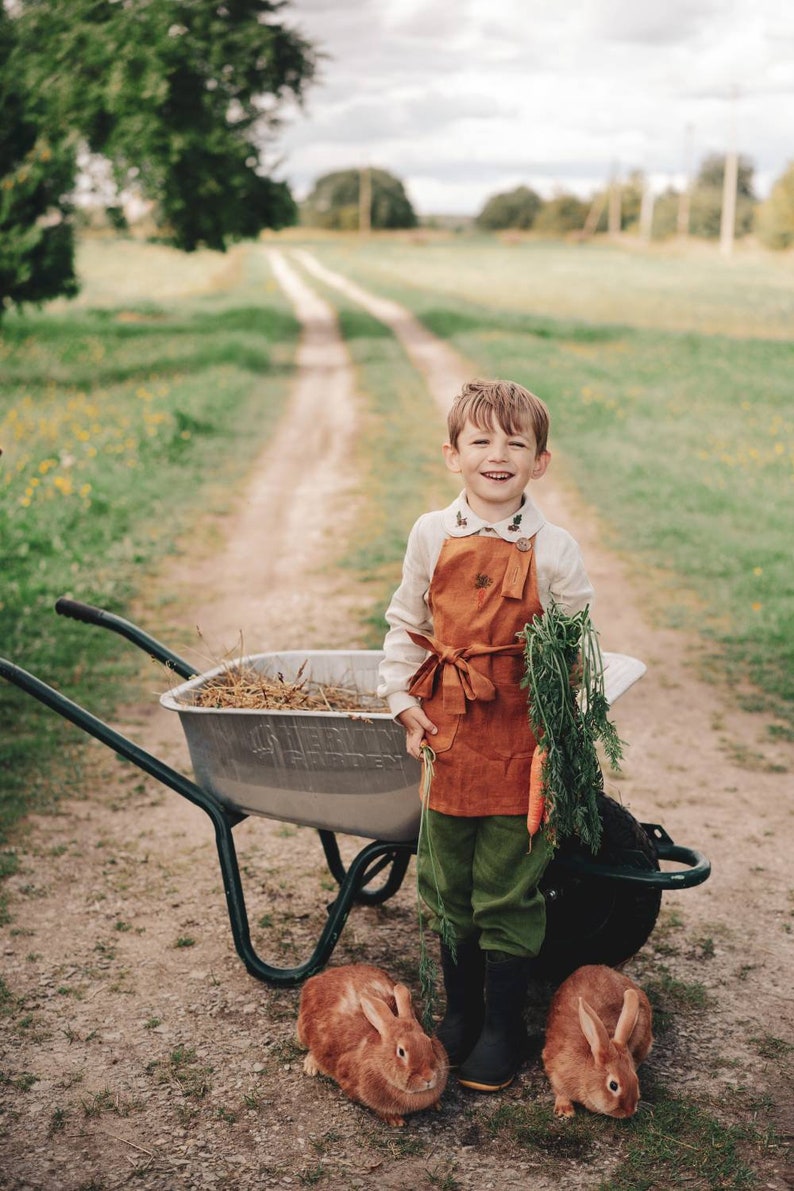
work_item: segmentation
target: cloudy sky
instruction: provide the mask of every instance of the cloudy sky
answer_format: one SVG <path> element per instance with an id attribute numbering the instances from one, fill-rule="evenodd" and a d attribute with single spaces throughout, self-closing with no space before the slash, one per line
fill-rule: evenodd
<path id="1" fill-rule="evenodd" d="M 476 214 L 490 195 L 525 183 L 547 197 L 560 187 L 588 196 L 613 174 L 643 169 L 656 189 L 681 182 L 708 152 L 724 152 L 732 142 L 755 166 L 756 189 L 762 197 L 794 158 L 794 2 L 785 0 L 292 0 L 283 15 L 327 54 L 302 114 L 291 112 L 277 144 L 284 157 L 279 173 L 302 199 L 322 173 L 364 164 L 386 168 L 401 178 L 418 213 Z"/>

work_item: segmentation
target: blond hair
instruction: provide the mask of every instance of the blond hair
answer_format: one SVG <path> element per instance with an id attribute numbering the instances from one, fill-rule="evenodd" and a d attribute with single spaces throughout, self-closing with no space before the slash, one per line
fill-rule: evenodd
<path id="1" fill-rule="evenodd" d="M 449 410 L 447 421 L 450 444 L 456 448 L 459 436 L 467 419 L 478 428 L 493 430 L 494 422 L 509 434 L 517 434 L 530 428 L 534 435 L 538 454 L 546 451 L 549 431 L 549 412 L 543 401 L 534 394 L 516 383 L 503 380 L 482 380 L 476 379 L 465 384 Z"/>

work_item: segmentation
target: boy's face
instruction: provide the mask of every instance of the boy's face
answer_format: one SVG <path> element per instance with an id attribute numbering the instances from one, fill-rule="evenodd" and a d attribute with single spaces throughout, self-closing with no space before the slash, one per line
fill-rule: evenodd
<path id="1" fill-rule="evenodd" d="M 545 473 L 550 457 L 548 450 L 538 455 L 534 433 L 527 425 L 518 433 L 510 434 L 495 423 L 492 428 L 478 427 L 467 419 L 459 436 L 456 447 L 447 442 L 443 448 L 446 463 L 450 470 L 462 476 L 470 506 L 477 515 L 488 521 L 496 522 L 514 514 L 521 505 L 524 491 L 531 480 L 538 479 Z"/>

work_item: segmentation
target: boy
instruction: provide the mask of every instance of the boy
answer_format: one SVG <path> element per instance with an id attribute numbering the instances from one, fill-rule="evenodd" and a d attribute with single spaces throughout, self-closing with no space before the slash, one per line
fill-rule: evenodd
<path id="1" fill-rule="evenodd" d="M 548 469 L 548 412 L 542 401 L 523 387 L 508 381 L 473 381 L 465 385 L 450 409 L 444 455 L 448 469 L 462 477 L 464 489 L 449 508 L 421 516 L 409 535 L 401 583 L 391 601 L 378 691 L 406 732 L 407 752 L 420 759 L 423 744 L 429 744 L 436 758 L 417 856 L 419 894 L 430 928 L 440 934 L 442 913 L 453 930 L 454 947 L 440 941 L 447 1010 L 437 1032 L 464 1087 L 494 1092 L 510 1084 L 524 1055 L 523 1009 L 531 970 L 545 933 L 545 905 L 538 884 L 552 853 L 539 832 L 530 843 L 526 826 L 530 765 L 536 743 L 528 721 L 522 649 L 516 635 L 552 601 L 568 615 L 589 605 L 593 593 L 576 543 L 566 531 L 547 522 L 524 490 Z"/>

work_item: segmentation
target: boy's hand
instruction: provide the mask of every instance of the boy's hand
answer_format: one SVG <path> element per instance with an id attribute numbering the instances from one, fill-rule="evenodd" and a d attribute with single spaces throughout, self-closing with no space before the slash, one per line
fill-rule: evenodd
<path id="1" fill-rule="evenodd" d="M 406 746 L 408 754 L 419 760 L 421 759 L 421 746 L 426 736 L 434 735 L 437 731 L 436 727 L 419 706 L 413 706 L 398 714 L 396 719 L 406 731 Z"/>

